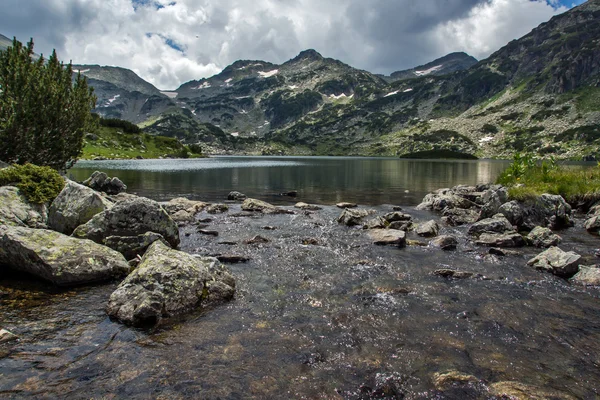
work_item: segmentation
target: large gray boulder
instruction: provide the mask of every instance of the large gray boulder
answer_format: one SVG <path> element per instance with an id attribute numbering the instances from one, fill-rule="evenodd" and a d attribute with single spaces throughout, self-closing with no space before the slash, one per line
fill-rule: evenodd
<path id="1" fill-rule="evenodd" d="M 550 248 L 528 261 L 527 265 L 531 266 L 539 270 L 547 271 L 564 278 L 569 278 L 578 272 L 579 264 L 581 260 L 581 256 L 573 252 L 565 252 L 557 247 L 550 247 Z"/>
<path id="2" fill-rule="evenodd" d="M 214 258 L 196 257 L 183 252 L 171 249 L 159 241 L 155 241 L 145 254 L 136 270 L 129 275 L 110 296 L 107 309 L 109 315 L 125 323 L 136 326 L 155 326 L 162 320 L 210 303 L 217 303 L 232 299 L 235 291 L 235 280 L 225 267 Z"/>
<path id="3" fill-rule="evenodd" d="M 203 202 L 190 200 L 186 198 L 181 197 L 175 198 L 168 201 L 159 203 L 164 210 L 169 214 L 174 221 L 180 224 L 189 223 L 195 221 L 195 215 L 208 206 L 208 204 Z"/>
<path id="4" fill-rule="evenodd" d="M 68 180 L 63 189 L 51 204 L 48 215 L 48 225 L 50 229 L 69 235 L 80 225 L 84 224 L 96 215 L 112 207 L 113 203 L 109 201 L 98 193 L 90 188 L 72 181 Z"/>
<path id="5" fill-rule="evenodd" d="M 180 241 L 178 227 L 176 223 L 157 202 L 143 197 L 139 197 L 117 202 L 112 208 L 94 216 L 91 220 L 75 229 L 73 236 L 80 238 L 87 238 L 99 243 L 104 243 L 104 239 L 110 236 L 135 236 L 142 235 L 148 232 L 154 232 L 162 235 L 173 248 L 177 247 Z"/>
<path id="6" fill-rule="evenodd" d="M 109 178 L 106 173 L 97 171 L 95 171 L 88 179 L 83 182 L 83 185 L 87 186 L 95 190 L 99 191 L 104 192 L 110 195 L 116 195 L 126 190 L 127 186 L 117 177 Z"/>
<path id="7" fill-rule="evenodd" d="M 0 224 L 12 226 L 24 226 L 34 228 L 47 228 L 48 211 L 46 205 L 35 204 L 29 203 L 25 197 L 20 192 L 18 188 L 11 186 L 2 186 L 0 189 Z"/>
<path id="8" fill-rule="evenodd" d="M 338 223 L 343 224 L 348 226 L 363 225 L 363 219 L 370 214 L 367 210 L 361 209 L 357 209 L 345 208 L 340 215 L 337 220 Z"/>
<path id="9" fill-rule="evenodd" d="M 505 203 L 501 205 L 498 209 L 498 213 L 503 214 L 512 225 L 518 226 L 522 226 L 524 221 L 525 213 L 521 204 L 514 200 Z"/>
<path id="10" fill-rule="evenodd" d="M 499 186 L 493 186 L 484 192 L 481 198 L 482 204 L 480 218 L 483 219 L 491 217 L 499 212 L 500 207 L 506 202 L 508 201 L 508 192 L 506 188 Z"/>
<path id="11" fill-rule="evenodd" d="M 77 285 L 106 280 L 125 275 L 129 272 L 129 265 L 121 254 L 107 247 L 98 244 L 90 240 L 77 239 L 51 230 L 37 229 L 22 227 L 6 227 L 0 227 L 0 264 L 16 270 L 28 273 L 61 286 Z"/>
<path id="12" fill-rule="evenodd" d="M 458 245 L 458 240 L 454 236 L 448 235 L 443 235 L 435 238 L 430 241 L 430 246 L 439 248 L 443 250 L 455 250 Z"/>

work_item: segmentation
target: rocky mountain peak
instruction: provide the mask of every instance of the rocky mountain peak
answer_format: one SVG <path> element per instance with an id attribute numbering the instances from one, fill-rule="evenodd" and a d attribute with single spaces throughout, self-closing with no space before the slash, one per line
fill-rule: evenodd
<path id="1" fill-rule="evenodd" d="M 306 49 L 308 50 L 301 51 L 296 57 L 289 61 L 294 62 L 295 62 L 307 60 L 312 61 L 319 61 L 323 59 L 323 57 L 320 53 L 313 49 Z"/>

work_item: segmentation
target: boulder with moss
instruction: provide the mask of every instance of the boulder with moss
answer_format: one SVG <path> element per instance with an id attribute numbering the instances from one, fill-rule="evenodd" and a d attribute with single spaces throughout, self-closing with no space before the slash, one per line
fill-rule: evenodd
<path id="1" fill-rule="evenodd" d="M 145 254 L 136 270 L 129 275 L 110 296 L 107 311 L 109 315 L 126 324 L 143 327 L 154 327 L 164 319 L 210 304 L 223 302 L 233 298 L 235 291 L 235 280 L 226 268 L 216 259 L 207 257 L 196 257 L 183 252 L 171 249 L 160 241 L 155 241 Z"/>
<path id="2" fill-rule="evenodd" d="M 106 280 L 126 275 L 129 271 L 129 265 L 121 254 L 105 246 L 100 245 L 90 240 L 77 239 L 51 230 L 4 226 L 0 228 L 0 264 L 21 272 L 25 272 L 60 286 L 71 286 Z"/>
<path id="3" fill-rule="evenodd" d="M 178 225 L 157 202 L 143 197 L 138 197 L 117 202 L 112 208 L 94 216 L 91 220 L 75 229 L 73 236 L 80 238 L 87 238 L 103 245 L 105 237 L 118 236 L 124 237 L 142 235 L 148 232 L 154 232 L 160 234 L 174 249 L 180 244 Z"/>
<path id="4" fill-rule="evenodd" d="M 0 189 L 0 224 L 12 226 L 19 226 L 35 228 L 47 228 L 48 212 L 47 208 L 45 204 L 34 204 L 30 203 L 17 187 L 9 186 L 2 186 Z"/>

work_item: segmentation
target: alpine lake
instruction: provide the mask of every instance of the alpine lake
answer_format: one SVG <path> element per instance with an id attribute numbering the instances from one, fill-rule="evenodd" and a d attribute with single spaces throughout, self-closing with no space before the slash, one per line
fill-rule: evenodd
<path id="1" fill-rule="evenodd" d="M 504 399 L 496 393 L 508 393 L 519 399 L 592 399 L 600 397 L 600 288 L 579 286 L 525 264 L 541 250 L 527 246 L 505 256 L 492 255 L 467 239 L 466 228 L 443 225 L 439 214 L 413 209 L 427 193 L 439 188 L 492 182 L 510 162 L 485 160 L 471 161 L 405 160 L 386 158 L 283 157 L 216 157 L 204 159 L 175 160 L 81 161 L 68 173 L 73 180 L 83 181 L 98 169 L 123 180 L 129 192 L 161 201 L 179 197 L 229 205 L 229 211 L 218 214 L 198 213 L 196 223 L 180 227 L 181 250 L 194 254 L 242 256 L 249 262 L 227 264 L 237 281 L 236 294 L 232 302 L 186 314 L 152 330 L 133 329 L 108 318 L 104 308 L 118 282 L 61 290 L 0 271 L 0 325 L 19 336 L 19 340 L 0 345 L 0 398 L 139 399 L 346 399 L 394 398 L 415 399 Z M 363 229 L 336 223 L 341 210 L 334 205 L 341 201 L 354 202 L 381 215 L 399 206 L 417 222 L 436 220 L 442 225 L 441 234 L 453 234 L 460 240 L 456 251 L 444 251 L 427 246 L 427 242 L 402 248 L 374 245 Z M 560 247 L 583 255 L 587 265 L 597 264 L 598 238 L 585 232 L 582 218 L 576 218 L 576 226 L 559 232 L 563 240 Z M 272 215 L 241 213 L 240 202 L 225 200 L 232 189 L 296 212 Z M 442 267 L 472 272 L 470 279 L 453 279 L 432 274 Z M 292 208 L 297 201 L 321 205 L 321 210 L 308 212 Z M 199 226 L 218 232 L 218 236 L 201 235 Z M 258 234 L 268 242 L 243 244 Z"/>

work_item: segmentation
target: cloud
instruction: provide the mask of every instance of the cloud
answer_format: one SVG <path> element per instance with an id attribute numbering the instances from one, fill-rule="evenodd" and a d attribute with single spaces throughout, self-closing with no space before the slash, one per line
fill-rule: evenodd
<path id="1" fill-rule="evenodd" d="M 369 0 L 252 0 L 116 0 L 28 0 L 25 8 L 21 0 L 3 0 L 0 22 L 4 35 L 26 41 L 33 36 L 37 52 L 48 54 L 54 47 L 62 59 L 80 63 L 121 66 L 132 70 L 161 89 L 172 89 L 187 81 L 215 74 L 237 59 L 258 59 L 279 63 L 291 58 L 304 49 L 315 48 L 326 56 L 337 58 L 353 66 L 375 72 L 386 73 L 416 66 L 453 51 L 465 51 L 479 58 L 485 57 L 512 39 L 524 34 L 553 15 L 566 10 L 565 3 L 571 0 L 435 0 Z"/>

